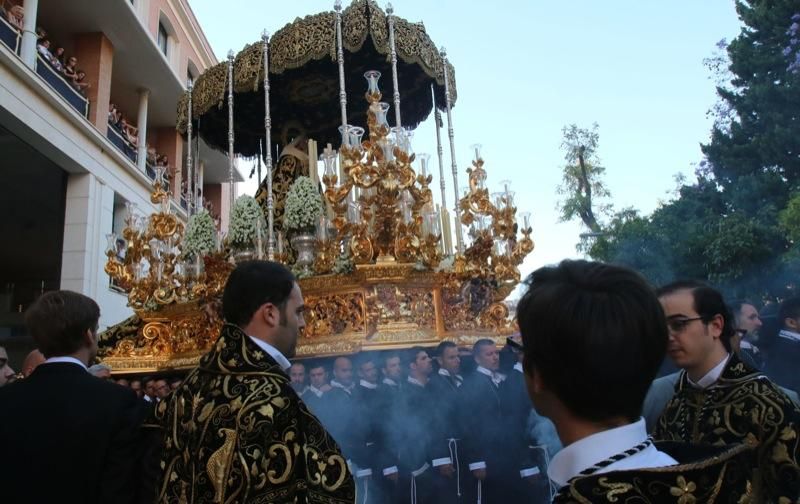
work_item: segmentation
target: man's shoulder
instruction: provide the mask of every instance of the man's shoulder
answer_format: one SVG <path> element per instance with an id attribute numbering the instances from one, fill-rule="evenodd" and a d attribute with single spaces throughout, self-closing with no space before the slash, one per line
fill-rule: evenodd
<path id="1" fill-rule="evenodd" d="M 744 444 L 716 447 L 667 442 L 657 444 L 658 448 L 677 460 L 679 464 L 662 467 L 613 471 L 574 478 L 556 496 L 554 503 L 595 502 L 602 496 L 611 501 L 660 503 L 689 502 L 742 502 L 744 497 L 748 496 L 751 486 L 748 476 L 755 457 L 755 448 Z"/>

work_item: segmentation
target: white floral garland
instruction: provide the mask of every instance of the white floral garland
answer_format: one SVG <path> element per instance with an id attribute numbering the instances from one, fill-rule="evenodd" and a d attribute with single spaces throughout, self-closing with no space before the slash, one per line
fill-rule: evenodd
<path id="1" fill-rule="evenodd" d="M 252 247 L 256 243 L 257 237 L 257 230 L 260 225 L 262 240 L 266 241 L 267 237 L 266 224 L 263 213 L 258 203 L 253 197 L 246 195 L 241 195 L 235 202 L 231 214 L 230 225 L 228 235 L 229 242 L 233 248 L 239 249 Z"/>
<path id="2" fill-rule="evenodd" d="M 317 188 L 309 177 L 301 176 L 296 179 L 292 184 L 288 192 L 285 204 L 284 225 L 287 229 L 296 230 L 313 229 L 318 223 L 319 218 L 322 213 L 322 200 Z"/>
<path id="3" fill-rule="evenodd" d="M 184 257 L 201 257 L 213 251 L 216 247 L 216 230 L 214 222 L 207 210 L 203 209 L 189 219 L 183 241 L 183 253 Z"/>

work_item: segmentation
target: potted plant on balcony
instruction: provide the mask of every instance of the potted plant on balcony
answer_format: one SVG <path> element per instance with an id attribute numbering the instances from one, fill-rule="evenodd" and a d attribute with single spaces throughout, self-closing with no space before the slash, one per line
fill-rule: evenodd
<path id="1" fill-rule="evenodd" d="M 259 252 L 263 244 L 265 237 L 266 223 L 261 209 L 258 203 L 252 196 L 242 195 L 235 202 L 231 214 L 228 241 L 229 245 L 233 252 L 235 260 L 239 262 L 252 259 L 261 256 Z"/>
<path id="2" fill-rule="evenodd" d="M 186 228 L 186 232 L 183 241 L 183 248 L 182 253 L 185 261 L 184 266 L 186 270 L 187 277 L 192 278 L 198 278 L 202 272 L 203 268 L 203 257 L 212 252 L 216 249 L 216 231 L 213 219 L 206 209 L 202 209 L 196 214 L 190 217 Z"/>
<path id="3" fill-rule="evenodd" d="M 317 188 L 310 178 L 301 175 L 291 184 L 285 203 L 284 226 L 287 230 L 291 244 L 297 253 L 297 258 L 295 264 L 295 271 L 299 277 L 311 275 L 311 267 L 314 263 L 316 243 L 315 228 L 323 209 L 321 197 Z"/>

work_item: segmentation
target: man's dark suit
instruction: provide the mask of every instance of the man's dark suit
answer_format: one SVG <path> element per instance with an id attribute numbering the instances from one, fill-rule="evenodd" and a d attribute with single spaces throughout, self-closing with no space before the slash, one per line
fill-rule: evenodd
<path id="1" fill-rule="evenodd" d="M 36 368 L 30 377 L 0 389 L 0 448 L 4 453 L 5 462 L 0 470 L 0 490 L 3 502 L 19 504 L 60 502 L 91 503 L 131 503 L 137 498 L 138 482 L 136 453 L 142 412 L 141 404 L 133 391 L 94 377 L 76 363 L 45 363 Z"/>
<path id="2" fill-rule="evenodd" d="M 463 458 L 461 463 L 467 465 L 479 462 L 486 462 L 486 478 L 481 485 L 482 502 L 486 504 L 497 504 L 506 502 L 504 498 L 504 468 L 508 455 L 505 451 L 505 424 L 501 409 L 499 390 L 490 377 L 476 371 L 465 378 L 459 390 L 460 397 L 459 410 L 459 417 L 463 439 L 459 446 L 463 448 Z M 472 477 L 461 485 L 467 502 L 475 502 L 477 498 L 478 479 Z"/>

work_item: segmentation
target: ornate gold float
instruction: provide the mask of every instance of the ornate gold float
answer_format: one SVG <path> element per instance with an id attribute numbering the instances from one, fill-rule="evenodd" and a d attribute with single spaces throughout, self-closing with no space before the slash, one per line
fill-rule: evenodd
<path id="1" fill-rule="evenodd" d="M 455 74 L 444 55 L 436 50 L 422 27 L 381 11 L 373 1 L 357 0 L 347 9 L 300 19 L 274 36 L 272 48 L 265 34 L 260 67 L 252 45 L 228 61 L 228 81 L 217 67 L 210 69 L 180 103 L 178 128 L 191 134 L 193 121 L 202 114 L 220 114 L 210 103 L 223 100 L 224 88 L 217 84 L 228 82 L 229 151 L 251 154 L 259 139 L 233 114 L 233 100 L 261 91 L 267 113 L 265 143 L 270 146 L 270 77 L 292 70 L 296 73 L 321 58 L 338 53 L 341 104 L 340 149 L 325 148 L 320 188 L 325 207 L 316 232 L 316 250 L 312 266 L 303 268 L 299 280 L 307 306 L 306 327 L 297 344 L 299 358 L 350 354 L 361 351 L 406 348 L 414 345 L 433 346 L 446 339 L 466 347 L 487 336 L 500 342 L 515 330 L 505 300 L 520 281 L 519 266 L 534 247 L 528 213 L 517 213 L 509 183 L 502 183 L 499 191 L 491 194 L 486 186 L 487 172 L 478 147 L 468 173 L 469 187 L 456 196 L 452 220 L 444 202 L 445 188 L 441 145 L 439 151 L 441 198 L 437 207 L 430 185 L 434 179 L 428 168 L 428 156 L 412 153 L 410 131 L 400 126 L 397 60 L 414 60 L 428 80 L 414 84 L 428 89 L 431 110 L 440 85 L 445 98 L 455 188 L 457 177 L 450 109 L 454 98 L 450 86 Z M 125 254 L 118 254 L 119 237 L 110 235 L 106 271 L 118 288 L 126 292 L 135 315 L 101 334 L 101 357 L 117 373 L 149 372 L 192 367 L 215 340 L 222 323 L 219 312 L 220 297 L 226 279 L 241 254 L 222 244 L 200 257 L 186 254 L 183 223 L 170 211 L 169 198 L 163 188 L 163 173 L 158 172 L 151 200 L 161 208 L 146 218 L 129 206 L 124 232 Z M 389 124 L 389 104 L 381 102 L 379 71 L 367 70 L 363 127 L 347 123 L 342 51 L 355 48 L 363 61 L 382 60 L 391 55 L 394 86 L 395 126 Z M 256 241 L 247 257 L 272 258 L 294 267 L 294 258 L 282 249 L 283 237 L 275 234 L 271 155 L 266 153 L 268 235 Z M 292 40 L 305 36 L 298 27 L 313 25 L 324 41 L 293 48 L 311 52 L 291 55 Z M 251 132 L 238 150 L 233 131 Z M 412 125 L 424 118 L 417 107 Z M 330 46 L 329 37 L 346 40 Z M 273 53 L 273 65 L 268 65 L 268 50 Z M 220 131 L 211 135 L 219 143 Z"/>

